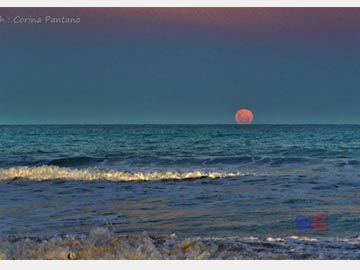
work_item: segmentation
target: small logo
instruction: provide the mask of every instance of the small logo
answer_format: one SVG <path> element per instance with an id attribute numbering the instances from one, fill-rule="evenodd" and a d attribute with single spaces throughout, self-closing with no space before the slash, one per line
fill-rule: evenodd
<path id="1" fill-rule="evenodd" d="M 295 217 L 296 226 L 296 230 L 301 230 L 312 229 L 318 231 L 323 231 L 327 230 L 327 217 L 323 215 L 317 215 L 313 217 L 311 216 L 299 215 Z"/>

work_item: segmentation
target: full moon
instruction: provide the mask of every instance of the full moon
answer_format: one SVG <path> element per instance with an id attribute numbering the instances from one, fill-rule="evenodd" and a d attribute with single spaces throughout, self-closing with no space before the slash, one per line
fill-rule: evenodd
<path id="1" fill-rule="evenodd" d="M 251 124 L 254 118 L 253 112 L 247 109 L 241 109 L 237 111 L 235 115 L 235 119 L 238 125 L 239 124 Z"/>

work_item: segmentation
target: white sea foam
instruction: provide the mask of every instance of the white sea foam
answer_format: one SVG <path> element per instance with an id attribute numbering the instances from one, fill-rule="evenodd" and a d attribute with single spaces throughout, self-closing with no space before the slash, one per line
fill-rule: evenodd
<path id="1" fill-rule="evenodd" d="M 0 169 L 0 181 L 5 181 L 19 179 L 40 181 L 60 179 L 63 180 L 75 180 L 94 181 L 98 180 L 117 181 L 144 181 L 167 180 L 190 180 L 204 178 L 214 179 L 240 176 L 244 176 L 247 174 L 240 172 L 232 172 L 200 171 L 178 172 L 174 171 L 160 172 L 131 172 L 112 170 L 106 170 L 97 168 L 77 169 L 53 166 L 48 166 L 28 167 L 25 166 L 21 167 L 15 167 L 4 169 Z"/>
<path id="2" fill-rule="evenodd" d="M 359 254 L 356 249 L 360 244 L 360 240 L 354 237 L 349 238 L 320 236 L 318 241 L 296 241 L 288 237 L 275 238 L 269 237 L 216 237 L 212 236 L 198 237 L 170 235 L 163 234 L 159 235 L 144 233 L 122 235 L 106 228 L 92 228 L 88 234 L 71 234 L 49 237 L 18 237 L 0 238 L 0 259 L 50 259 L 65 260 L 110 259 L 115 260 L 124 259 L 128 260 L 143 259 L 152 259 L 163 260 L 176 259 L 180 260 L 189 259 L 215 259 L 219 260 L 250 259 L 294 259 L 298 260 L 309 259 L 359 259 Z"/>

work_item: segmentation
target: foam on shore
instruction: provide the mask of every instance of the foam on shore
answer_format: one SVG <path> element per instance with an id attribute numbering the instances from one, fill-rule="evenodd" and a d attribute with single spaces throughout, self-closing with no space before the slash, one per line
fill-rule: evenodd
<path id="1" fill-rule="evenodd" d="M 120 259 L 126 259 L 130 260 L 141 259 L 257 259 L 360 259 L 360 237 L 356 236 L 349 238 L 323 237 L 313 238 L 292 236 L 286 237 L 178 237 L 174 235 L 150 235 L 146 233 L 127 235 L 119 235 L 106 228 L 95 228 L 87 234 L 81 235 L 66 235 L 46 239 L 36 238 L 13 238 L 0 241 L 0 259 Z"/>

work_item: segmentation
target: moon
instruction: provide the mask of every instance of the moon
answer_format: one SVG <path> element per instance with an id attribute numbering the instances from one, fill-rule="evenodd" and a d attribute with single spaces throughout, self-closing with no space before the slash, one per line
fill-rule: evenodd
<path id="1" fill-rule="evenodd" d="M 254 116 L 253 112 L 251 110 L 247 109 L 241 109 L 237 111 L 235 115 L 235 120 L 237 123 L 238 124 L 251 124 L 253 122 Z"/>

